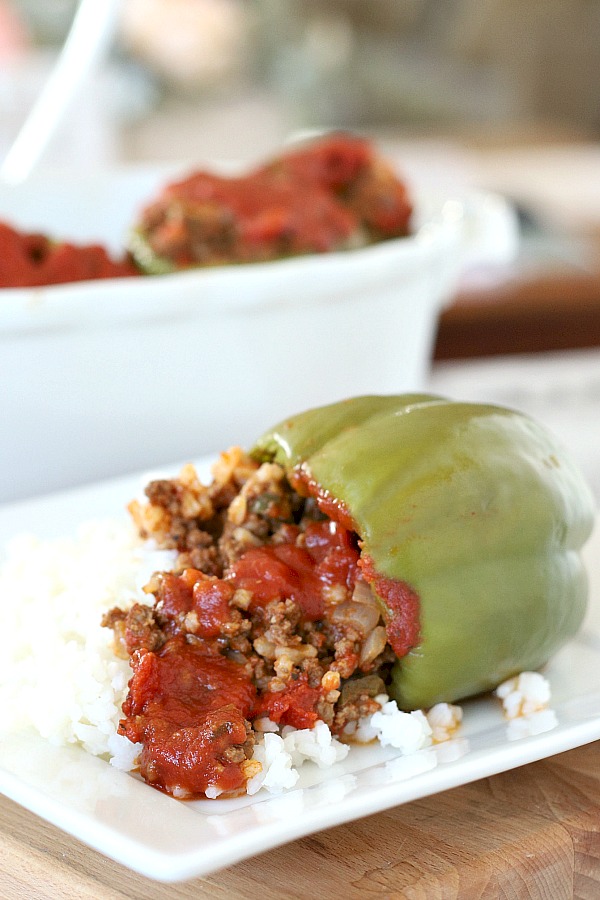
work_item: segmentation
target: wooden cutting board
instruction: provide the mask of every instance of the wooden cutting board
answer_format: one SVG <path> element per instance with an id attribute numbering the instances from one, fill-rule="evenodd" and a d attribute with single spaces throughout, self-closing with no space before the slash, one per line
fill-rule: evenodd
<path id="1" fill-rule="evenodd" d="M 79 843 L 6 799 L 0 799 L 0 897 L 4 900 L 123 900 L 186 900 L 190 898 L 258 898 L 265 900 L 284 898 L 358 898 L 406 898 L 420 900 L 453 898 L 555 900 L 600 898 L 600 741 L 530 765 L 320 833 L 266 853 L 208 877 L 176 885 L 159 884 L 132 873 Z"/>

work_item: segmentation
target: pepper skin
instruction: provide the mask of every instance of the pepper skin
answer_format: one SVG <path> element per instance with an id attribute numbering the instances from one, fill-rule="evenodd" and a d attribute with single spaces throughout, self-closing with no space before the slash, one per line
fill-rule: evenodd
<path id="1" fill-rule="evenodd" d="M 454 402 L 429 395 L 360 397 L 312 410 L 286 420 L 261 437 L 252 451 L 256 458 L 274 460 L 286 468 L 289 477 L 320 498 L 323 509 L 351 518 L 362 543 L 362 551 L 377 575 L 404 584 L 417 599 L 418 628 L 413 646 L 393 665 L 390 692 L 402 709 L 428 708 L 440 701 L 450 702 L 487 691 L 518 672 L 540 668 L 560 646 L 575 634 L 584 616 L 587 599 L 587 579 L 580 552 L 593 527 L 594 505 L 590 490 L 568 455 L 546 430 L 522 414 L 496 406 Z M 379 591 L 389 635 L 396 613 L 387 606 Z"/>

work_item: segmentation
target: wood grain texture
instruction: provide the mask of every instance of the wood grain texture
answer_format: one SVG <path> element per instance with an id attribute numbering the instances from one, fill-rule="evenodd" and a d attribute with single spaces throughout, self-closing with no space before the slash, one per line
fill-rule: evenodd
<path id="1" fill-rule="evenodd" d="M 596 900 L 600 895 L 600 742 L 546 760 L 316 834 L 206 877 L 181 884 L 165 885 L 152 882 L 99 855 L 6 799 L 0 800 L 0 897 L 4 900 L 124 900 L 187 900 L 193 898 L 272 900 L 320 897 L 363 900 L 393 898 L 412 900 L 491 900 L 498 897 L 507 900 Z"/>
<path id="2" fill-rule="evenodd" d="M 523 353 L 543 352 L 600 346 L 600 273 L 589 274 L 573 271 L 557 271 L 541 274 L 520 276 L 483 291 L 464 291 L 440 318 L 435 353 L 437 359 L 459 359 Z"/>

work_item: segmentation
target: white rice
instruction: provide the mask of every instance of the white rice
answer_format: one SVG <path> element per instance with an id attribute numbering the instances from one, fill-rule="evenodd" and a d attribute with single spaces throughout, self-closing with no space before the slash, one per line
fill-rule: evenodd
<path id="1" fill-rule="evenodd" d="M 176 553 L 156 550 L 150 542 L 141 543 L 129 521 L 106 520 L 85 522 L 74 537 L 49 540 L 20 535 L 7 546 L 6 560 L 0 569 L 0 604 L 5 640 L 0 660 L 0 703 L 2 710 L 0 729 L 6 733 L 31 727 L 54 745 L 80 744 L 86 751 L 110 760 L 111 764 L 126 771 L 133 768 L 140 748 L 116 733 L 131 671 L 128 662 L 114 657 L 112 631 L 99 625 L 103 614 L 117 605 L 125 610 L 134 603 L 153 602 L 142 590 L 154 571 L 171 569 Z M 254 723 L 263 736 L 256 745 L 254 756 L 263 769 L 247 782 L 249 795 L 262 789 L 275 793 L 296 786 L 301 765 L 308 760 L 321 767 L 331 767 L 345 758 L 350 748 L 333 736 L 325 723 L 319 722 L 310 730 L 281 729 L 266 717 Z M 404 713 L 385 695 L 380 695 L 380 711 L 348 727 L 346 736 L 363 743 L 375 740 L 398 749 L 402 755 L 410 755 L 438 741 L 450 738 L 461 724 L 461 708 L 440 703 L 426 715 L 420 711 Z M 534 673 L 526 673 L 498 688 L 508 716 L 523 715 L 545 707 L 549 698 L 546 680 Z"/>
<path id="2" fill-rule="evenodd" d="M 249 780 L 246 793 L 253 795 L 262 787 L 274 793 L 296 786 L 299 776 L 299 769 L 305 761 L 312 761 L 322 768 L 329 768 L 346 757 L 350 748 L 336 739 L 324 722 L 318 720 L 313 729 L 297 730 L 288 726 L 283 728 L 281 735 L 269 732 L 265 733 L 263 740 L 255 746 L 254 758 L 262 764 L 262 771 Z"/>
<path id="3" fill-rule="evenodd" d="M 461 707 L 447 703 L 438 703 L 427 712 L 427 719 L 432 731 L 432 738 L 434 742 L 441 743 L 451 739 L 455 734 L 459 728 L 462 721 L 463 712 Z"/>
<path id="4" fill-rule="evenodd" d="M 523 672 L 518 675 L 504 682 L 496 689 L 495 693 L 501 700 L 506 718 L 511 719 L 530 716 L 547 708 L 551 698 L 550 685 L 547 679 L 538 672 Z"/>
<path id="5" fill-rule="evenodd" d="M 111 630 L 100 626 L 102 614 L 116 605 L 126 608 L 134 602 L 150 602 L 141 589 L 153 571 L 171 566 L 175 555 L 143 546 L 129 524 L 110 520 L 84 523 L 74 537 L 43 541 L 27 534 L 14 539 L 7 548 L 7 558 L 0 570 L 0 607 L 6 639 L 0 659 L 0 703 L 3 711 L 1 727 L 5 732 L 32 727 L 54 745 L 80 744 L 93 755 L 113 757 L 120 768 L 131 768 L 136 748 L 125 738 L 115 734 L 131 673 L 128 662 L 114 657 Z"/>
<path id="6" fill-rule="evenodd" d="M 313 729 L 298 730 L 288 727 L 283 728 L 280 735 L 275 733 L 277 726 L 268 720 L 263 721 L 264 738 L 255 748 L 254 758 L 262 764 L 262 770 L 248 782 L 247 792 L 252 795 L 262 788 L 274 793 L 295 786 L 300 776 L 299 769 L 305 761 L 312 761 L 322 768 L 329 767 L 344 759 L 350 750 L 349 745 L 338 741 L 324 722 L 317 722 Z M 426 715 L 421 710 L 406 713 L 399 710 L 396 702 L 383 693 L 375 698 L 381 707 L 379 711 L 348 726 L 345 731 L 346 735 L 358 743 L 369 743 L 376 740 L 383 746 L 391 746 L 400 751 L 401 757 L 411 756 L 435 743 L 446 741 L 453 737 L 462 720 L 462 708 L 446 703 L 438 703 Z"/>

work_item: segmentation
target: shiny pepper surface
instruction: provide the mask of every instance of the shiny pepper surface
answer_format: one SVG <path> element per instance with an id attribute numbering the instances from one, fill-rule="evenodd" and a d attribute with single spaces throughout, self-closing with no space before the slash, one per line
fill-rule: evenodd
<path id="1" fill-rule="evenodd" d="M 390 692 L 403 709 L 426 708 L 440 701 L 453 701 L 487 691 L 517 672 L 539 668 L 580 627 L 587 603 L 587 578 L 579 551 L 593 528 L 594 506 L 591 493 L 575 465 L 551 434 L 528 417 L 502 407 L 455 402 L 428 395 L 360 397 L 308 411 L 278 424 L 258 441 L 252 453 L 258 458 L 274 460 L 285 467 L 291 480 L 317 496 L 328 515 L 350 518 L 361 540 L 362 553 L 377 574 L 409 588 L 418 603 L 414 643 L 393 666 Z M 389 635 L 395 615 L 379 592 Z"/>

